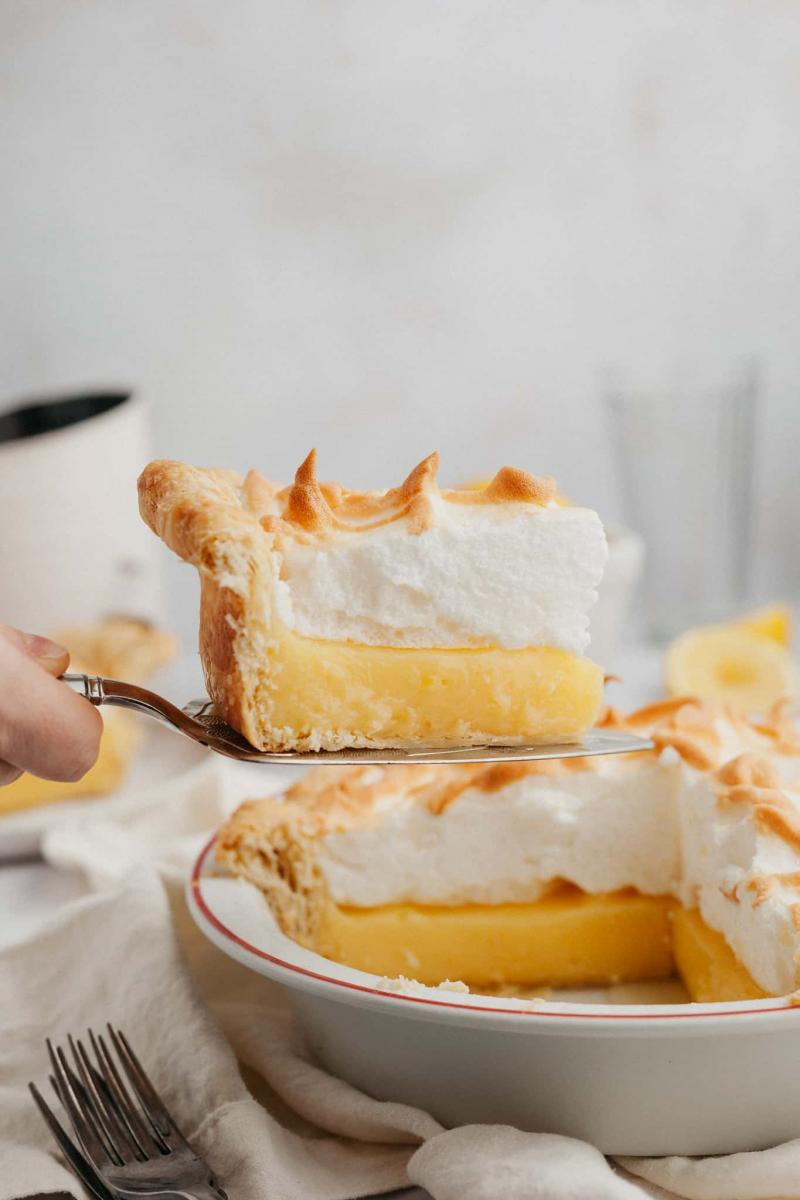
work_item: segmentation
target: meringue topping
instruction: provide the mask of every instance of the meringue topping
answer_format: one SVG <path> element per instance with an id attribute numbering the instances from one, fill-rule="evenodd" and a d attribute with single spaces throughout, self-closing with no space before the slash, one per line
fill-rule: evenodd
<path id="1" fill-rule="evenodd" d="M 383 491 L 353 491 L 318 477 L 316 452 L 312 450 L 297 470 L 293 483 L 285 487 L 252 470 L 242 479 L 229 472 L 204 471 L 169 463 L 150 464 L 140 483 L 143 504 L 155 528 L 203 571 L 209 571 L 209 552 L 226 585 L 249 597 L 249 582 L 239 563 L 234 573 L 220 545 L 231 538 L 256 547 L 270 560 L 274 583 L 267 598 L 269 626 L 276 615 L 286 628 L 308 638 L 373 646 L 447 649 L 548 647 L 581 656 L 589 642 L 589 617 L 608 554 L 603 527 L 594 511 L 558 502 L 554 480 L 503 466 L 484 489 L 444 490 L 438 484 L 439 454 L 433 453 L 421 461 L 399 486 Z M 200 554 L 197 545 L 208 540 L 210 526 L 196 515 L 214 508 L 224 536 Z M 195 499 L 189 505 L 183 495 L 187 488 Z"/>
<path id="2" fill-rule="evenodd" d="M 549 646 L 577 654 L 584 653 L 589 639 L 589 616 L 608 553 L 603 528 L 595 512 L 555 503 L 555 481 L 503 466 L 484 490 L 441 490 L 437 481 L 439 454 L 431 454 L 415 467 L 401 485 L 383 492 L 355 492 L 317 478 L 316 455 L 313 450 L 299 467 L 292 485 L 283 489 L 251 471 L 242 485 L 241 500 L 272 536 L 281 560 L 275 598 L 282 623 L 307 637 L 382 646 L 456 648 Z"/>

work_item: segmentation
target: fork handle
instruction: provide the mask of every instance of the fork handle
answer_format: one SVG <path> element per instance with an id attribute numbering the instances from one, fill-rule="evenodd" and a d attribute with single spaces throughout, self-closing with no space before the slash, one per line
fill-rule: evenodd
<path id="1" fill-rule="evenodd" d="M 102 677 L 76 673 L 66 673 L 59 678 L 71 689 L 96 706 L 101 706 L 106 700 L 104 685 L 105 681 Z"/>
<path id="2" fill-rule="evenodd" d="M 164 718 L 164 707 L 170 704 L 162 698 L 140 686 L 104 677 L 75 673 L 66 673 L 59 678 L 69 687 L 97 707 L 107 704 L 147 711 L 152 715 Z"/>
<path id="3" fill-rule="evenodd" d="M 66 673 L 60 677 L 64 684 L 95 706 L 110 705 L 131 709 L 145 714 L 183 732 L 187 732 L 187 718 L 180 709 L 164 698 L 138 685 L 103 677 L 76 673 Z"/>

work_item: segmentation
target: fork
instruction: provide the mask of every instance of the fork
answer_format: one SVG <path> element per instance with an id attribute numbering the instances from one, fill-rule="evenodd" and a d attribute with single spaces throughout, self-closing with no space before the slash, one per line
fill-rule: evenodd
<path id="1" fill-rule="evenodd" d="M 67 1113 L 80 1150 L 71 1141 L 33 1083 L 28 1084 L 34 1099 L 72 1168 L 100 1200 L 135 1200 L 144 1196 L 186 1200 L 227 1200 L 226 1194 L 208 1165 L 196 1154 L 179 1129 L 122 1032 L 107 1025 L 108 1036 L 119 1064 L 115 1060 L 103 1035 L 88 1029 L 91 1055 L 81 1040 L 68 1036 L 71 1064 L 63 1049 L 46 1040 L 52 1069 L 51 1086 Z"/>
<path id="2" fill-rule="evenodd" d="M 465 746 L 422 743 L 413 748 L 353 748 L 331 751 L 259 751 L 215 713 L 212 702 L 207 699 L 195 700 L 180 708 L 164 698 L 138 685 L 97 676 L 69 673 L 61 677 L 65 684 L 96 706 L 107 704 L 132 709 L 157 719 L 193 740 L 225 756 L 244 761 L 274 764 L 314 765 L 332 763 L 343 765 L 409 763 L 434 764 L 524 761 L 636 752 L 653 749 L 653 742 L 620 730 L 592 729 L 577 742 Z"/>
<path id="3" fill-rule="evenodd" d="M 65 1131 L 47 1104 L 34 1084 L 30 1082 L 29 1086 L 34 1100 L 68 1164 L 94 1200 L 116 1200 L 115 1196 L 107 1189 L 94 1169 Z"/>

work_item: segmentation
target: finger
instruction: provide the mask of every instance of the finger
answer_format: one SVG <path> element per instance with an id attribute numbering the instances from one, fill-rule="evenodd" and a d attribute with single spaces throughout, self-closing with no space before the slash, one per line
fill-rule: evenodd
<path id="1" fill-rule="evenodd" d="M 8 784 L 12 783 L 22 775 L 24 771 L 10 763 L 0 760 L 0 786 L 4 786 Z"/>
<path id="2" fill-rule="evenodd" d="M 96 760 L 102 728 L 101 717 L 92 705 L 49 674 L 9 637 L 0 637 L 0 759 L 44 778 L 72 782 L 82 777 Z"/>
<path id="3" fill-rule="evenodd" d="M 63 646 L 45 637 L 28 633 L 11 626 L 0 624 L 0 634 L 38 662 L 48 673 L 57 677 L 64 673 L 68 667 L 70 658 L 69 651 Z"/>

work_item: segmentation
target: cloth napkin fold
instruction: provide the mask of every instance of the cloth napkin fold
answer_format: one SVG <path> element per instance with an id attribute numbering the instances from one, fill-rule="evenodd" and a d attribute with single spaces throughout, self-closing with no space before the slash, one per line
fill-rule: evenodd
<path id="1" fill-rule="evenodd" d="M 25 1086 L 30 1078 L 44 1085 L 48 1072 L 43 1038 L 61 1038 L 109 1020 L 125 1029 L 179 1122 L 223 1180 L 232 1200 L 346 1200 L 418 1183 L 439 1200 L 631 1200 L 682 1197 L 692 1200 L 789 1200 L 800 1197 L 800 1140 L 764 1152 L 705 1159 L 626 1159 L 611 1163 L 587 1143 L 556 1135 L 524 1133 L 505 1126 L 473 1126 L 445 1131 L 430 1115 L 404 1105 L 375 1100 L 317 1067 L 294 1026 L 282 989 L 222 956 L 194 927 L 183 900 L 184 874 L 210 830 L 244 794 L 264 792 L 267 773 L 220 764 L 197 791 L 128 809 L 108 822 L 99 805 L 93 818 L 53 824 L 45 840 L 45 855 L 54 865 L 83 871 L 92 892 L 64 908 L 35 936 L 0 953 L 0 1200 L 36 1192 L 80 1194 L 72 1175 L 55 1159 L 49 1134 L 32 1105 Z"/>

